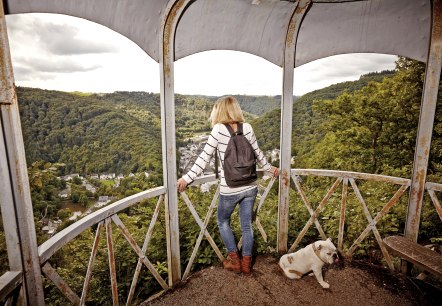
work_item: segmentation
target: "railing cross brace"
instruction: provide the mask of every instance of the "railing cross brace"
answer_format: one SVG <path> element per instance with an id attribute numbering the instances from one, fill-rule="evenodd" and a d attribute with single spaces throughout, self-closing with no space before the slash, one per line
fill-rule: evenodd
<path id="1" fill-rule="evenodd" d="M 169 288 L 169 287 L 160 275 L 153 265 L 145 256 L 143 252 L 134 239 L 127 228 L 124 225 L 118 216 L 116 214 L 111 217 L 112 220 L 117 226 L 132 248 L 137 254 L 139 258 L 152 274 L 154 277 L 162 287 L 165 290 Z"/>
<path id="2" fill-rule="evenodd" d="M 405 185 L 400 187 L 399 189 L 382 209 L 376 216 L 373 220 L 373 222 L 368 224 L 366 228 L 364 230 L 359 236 L 348 250 L 346 254 L 346 256 L 351 257 L 358 246 L 364 239 L 373 228 L 376 228 L 376 225 L 381 219 L 399 199 L 405 192 L 408 188 L 409 187 Z"/>
<path id="3" fill-rule="evenodd" d="M 224 257 L 214 241 L 210 234 L 207 230 L 206 227 L 199 216 L 192 204 L 186 193 L 182 192 L 181 196 L 188 207 L 195 220 L 201 229 L 204 233 L 205 236 L 214 250 L 221 262 L 224 260 Z M 206 218 L 207 220 L 207 215 Z"/>
<path id="4" fill-rule="evenodd" d="M 137 264 L 134 275 L 129 292 L 128 297 L 126 304 L 127 305 L 131 305 L 136 286 L 143 262 L 146 258 L 145 254 L 153 232 L 153 230 L 157 220 L 161 206 L 159 205 L 163 202 L 164 198 L 164 195 L 161 195 L 159 198 L 155 209 L 143 244 L 142 251 L 143 256 L 139 258 Z"/>
<path id="5" fill-rule="evenodd" d="M 382 240 L 381 236 L 376 227 L 376 222 L 374 222 L 369 211 L 365 202 L 358 188 L 354 179 L 350 178 L 349 180 L 352 187 L 355 192 L 358 199 L 362 206 L 365 215 L 369 224 L 369 226 L 373 232 L 375 237 L 382 252 L 387 263 L 389 268 L 392 270 L 394 270 L 393 264 L 388 252 L 385 247 Z"/>
<path id="6" fill-rule="evenodd" d="M 333 194 L 336 190 L 340 184 L 342 180 L 342 177 L 338 177 L 334 183 L 330 188 L 325 196 L 314 212 L 312 213 L 310 218 L 304 227 L 301 231 L 297 238 L 288 251 L 288 253 L 289 253 L 293 252 L 300 242 L 306 233 L 309 228 L 310 228 L 314 221 L 316 221 L 319 214 L 327 203 L 329 199 Z M 300 188 L 300 184 L 295 179 L 295 184 L 298 183 L 299 187 L 296 188 Z M 325 235 L 324 233 L 323 239 L 326 240 Z"/>
<path id="7" fill-rule="evenodd" d="M 304 204 L 307 208 L 309 212 L 309 213 L 312 217 L 314 213 L 314 211 L 302 187 L 298 179 L 298 176 L 294 175 L 293 177 L 292 175 L 292 181 L 293 181 L 300 196 Z M 326 238 L 325 232 L 323 231 L 322 227 L 317 219 L 315 217 L 314 222 L 316 227 L 320 234 L 321 238 L 325 240 Z"/>
<path id="8" fill-rule="evenodd" d="M 49 263 L 50 262 L 46 262 L 42 267 L 42 270 L 46 277 L 52 281 L 55 285 L 64 295 L 66 297 L 75 305 L 79 305 L 80 303 L 80 299 L 78 296 L 61 277 L 56 271 Z"/>
<path id="9" fill-rule="evenodd" d="M 92 273 L 93 264 L 97 253 L 100 236 L 103 227 L 104 221 L 102 221 L 98 224 L 92 248 L 87 270 L 86 275 L 84 282 L 83 289 L 80 301 L 80 305 L 84 305 L 85 303 L 89 287 L 91 277 Z"/>
<path id="10" fill-rule="evenodd" d="M 435 195 L 435 191 L 433 190 L 428 189 L 428 192 L 432 200 L 434 206 L 439 216 L 441 221 L 442 221 L 442 209 L 441 204 L 440 204 L 436 194 Z"/>
<path id="11" fill-rule="evenodd" d="M 201 229 L 199 235 L 195 244 L 194 248 L 187 266 L 182 279 L 186 279 L 188 275 L 190 272 L 193 262 L 195 258 L 201 242 L 204 234 L 205 234 L 207 227 L 209 221 L 211 217 L 217 201 L 219 194 L 219 184 L 218 187 L 213 198 L 210 206 L 207 213 L 202 227 L 200 225 Z M 186 197 L 188 196 L 182 193 L 182 198 Z M 222 258 L 222 259 L 220 258 L 221 261 L 225 259 Z"/>

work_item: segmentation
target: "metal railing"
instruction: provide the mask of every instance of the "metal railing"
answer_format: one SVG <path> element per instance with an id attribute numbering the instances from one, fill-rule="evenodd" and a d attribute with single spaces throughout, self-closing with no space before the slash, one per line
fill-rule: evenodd
<path id="1" fill-rule="evenodd" d="M 149 243 L 153 228 L 157 219 L 160 206 L 163 202 L 165 191 L 165 187 L 157 187 L 131 196 L 118 201 L 103 208 L 87 216 L 61 231 L 39 246 L 39 256 L 43 274 L 54 283 L 61 292 L 73 303 L 82 305 L 85 303 L 89 287 L 89 283 L 91 278 L 93 265 L 97 251 L 101 231 L 105 228 L 111 279 L 112 295 L 114 304 L 118 304 L 118 297 L 114 250 L 112 235 L 112 222 L 116 225 L 120 231 L 139 258 L 132 284 L 126 304 L 130 305 L 138 278 L 141 267 L 144 264 L 156 279 L 163 289 L 168 289 L 168 285 L 162 278 L 153 265 L 145 255 L 146 250 Z M 49 260 L 54 253 L 87 229 L 98 224 L 93 244 L 81 296 L 78 296 L 58 274 L 54 268 L 50 265 Z M 159 198 L 148 230 L 142 247 L 140 248 L 127 228 L 119 218 L 118 213 L 142 201 L 157 197 Z"/>
<path id="2" fill-rule="evenodd" d="M 294 251 L 310 227 L 314 223 L 321 237 L 326 240 L 326 236 L 319 222 L 319 216 L 338 187 L 342 184 L 342 191 L 340 213 L 338 232 L 338 248 L 347 257 L 352 257 L 355 251 L 364 239 L 372 232 L 388 266 L 392 270 L 394 269 L 392 260 L 382 241 L 382 238 L 376 225 L 380 222 L 385 215 L 397 204 L 399 200 L 410 186 L 411 180 L 402 178 L 380 175 L 343 171 L 322 170 L 310 169 L 292 169 L 291 176 L 297 191 L 309 212 L 310 217 L 291 246 L 289 252 Z M 362 209 L 363 214 L 366 218 L 367 224 L 365 228 L 358 237 L 344 253 L 343 247 L 344 227 L 346 221 L 347 199 L 349 191 L 349 187 L 353 188 L 353 192 Z M 355 180 L 386 183 L 398 188 L 394 194 L 374 216 L 371 215 L 366 202 Z M 326 194 L 314 211 L 304 192 L 299 177 L 302 176 L 311 176 L 337 178 L 328 190 Z M 427 182 L 424 188 L 428 193 L 441 221 L 442 221 L 442 210 L 435 191 L 442 191 L 442 184 Z"/>
<path id="3" fill-rule="evenodd" d="M 43 273 L 60 291 L 67 298 L 74 304 L 82 305 L 86 302 L 95 258 L 98 250 L 100 234 L 105 228 L 111 282 L 112 298 L 115 305 L 119 304 L 112 233 L 113 222 L 134 251 L 138 259 L 130 289 L 125 304 L 130 305 L 133 300 L 135 289 L 142 266 L 146 266 L 163 290 L 168 290 L 169 286 L 146 256 L 146 251 L 167 190 L 163 187 L 157 187 L 125 198 L 98 210 L 81 219 L 58 233 L 38 247 L 38 252 Z M 373 232 L 380 249 L 388 266 L 393 270 L 393 263 L 387 251 L 382 244 L 382 238 L 376 225 L 388 213 L 410 186 L 410 180 L 395 177 L 362 173 L 341 171 L 306 169 L 291 169 L 291 178 L 297 194 L 306 208 L 310 216 L 289 249 L 289 253 L 296 249 L 311 226 L 315 224 L 321 238 L 326 239 L 326 235 L 320 223 L 320 215 L 337 189 L 342 186 L 340 214 L 338 229 L 338 249 L 343 251 L 344 229 L 348 193 L 351 188 L 361 207 L 367 222 L 366 227 L 348 249 L 345 255 L 351 257 L 356 249 L 369 233 Z M 85 231 L 93 226 L 97 226 L 92 246 L 81 295 L 75 293 L 52 266 L 49 261 L 56 252 Z M 152 198 L 159 198 L 153 214 L 142 246 L 140 247 L 119 217 L 118 213 L 143 201 Z M 215 210 L 219 191 L 218 187 L 203 219 L 199 215 L 192 202 L 185 192 L 181 192 L 181 197 L 198 225 L 200 230 L 186 267 L 182 276 L 183 281 L 188 277 L 202 241 L 205 236 L 220 261 L 224 259 L 223 254 L 206 227 Z M 374 217 L 370 213 L 366 202 L 355 180 L 362 181 L 371 181 L 384 183 L 398 187 L 394 194 Z M 322 200 L 317 203 L 316 208 L 310 202 L 300 177 L 322 177 L 335 178 Z M 21 286 L 21 273 L 7 272 L 0 279 L 0 300 L 4 300 Z M 442 191 L 442 185 L 428 182 L 426 189 L 439 216 L 442 221 L 442 209 L 438 199 L 436 193 Z M 271 188 L 274 184 L 275 179 L 259 181 L 264 185 L 258 196 L 257 211 L 261 209 Z M 209 175 L 196 179 L 191 186 L 198 186 L 204 183 L 216 181 L 215 175 Z M 257 215 L 255 223 L 263 240 L 267 242 L 268 236 Z M 169 235 L 166 228 L 165 236 Z"/>
<path id="4" fill-rule="evenodd" d="M 219 194 L 219 186 L 218 186 L 203 221 L 198 214 L 193 204 L 185 192 L 181 192 L 181 196 L 192 215 L 199 227 L 200 231 L 184 273 L 182 277 L 183 280 L 188 277 L 193 263 L 200 246 L 203 237 L 204 235 L 221 262 L 225 259 L 222 253 L 219 249 L 211 235 L 207 230 L 207 226 L 211 218 L 215 208 Z M 255 223 L 264 241 L 267 241 L 267 235 L 260 221 L 258 214 L 261 209 L 268 194 L 276 179 L 272 177 L 264 188 L 258 188 L 258 193 L 257 197 L 258 201 L 257 207 L 255 211 L 256 213 Z M 193 183 L 192 185 L 198 185 L 203 183 L 197 179 Z M 240 248 L 242 244 L 242 238 L 238 243 L 238 248 Z M 266 184 L 266 181 L 261 181 L 261 184 Z M 210 177 L 214 180 L 214 174 Z M 260 176 L 264 173 L 260 172 Z"/>

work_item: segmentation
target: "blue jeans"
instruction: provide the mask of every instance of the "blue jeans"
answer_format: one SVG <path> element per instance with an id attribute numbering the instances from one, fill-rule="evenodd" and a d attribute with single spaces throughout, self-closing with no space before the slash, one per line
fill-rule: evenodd
<path id="1" fill-rule="evenodd" d="M 229 253 L 230 252 L 236 252 L 237 248 L 234 236 L 230 226 L 230 218 L 237 204 L 239 204 L 239 211 L 242 235 L 243 240 L 242 247 L 242 256 L 252 256 L 253 242 L 252 218 L 254 202 L 257 195 L 257 188 L 253 188 L 253 189 L 242 192 L 238 194 L 230 195 L 220 195 L 217 212 L 218 220 L 218 225 L 222 239 Z"/>

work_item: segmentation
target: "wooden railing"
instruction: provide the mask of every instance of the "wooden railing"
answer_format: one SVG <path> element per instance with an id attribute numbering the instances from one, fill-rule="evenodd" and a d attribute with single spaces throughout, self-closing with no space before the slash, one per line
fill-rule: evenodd
<path id="1" fill-rule="evenodd" d="M 203 237 L 204 235 L 221 262 L 224 260 L 224 257 L 207 229 L 207 226 L 215 208 L 219 194 L 219 186 L 218 186 L 205 217 L 203 222 L 198 214 L 193 204 L 185 192 L 181 192 L 181 196 L 196 222 L 200 228 L 200 232 L 196 242 L 184 273 L 181 279 L 186 279 L 189 275 L 193 263 L 200 246 Z M 257 197 L 258 201 L 256 213 L 255 223 L 264 241 L 267 241 L 267 235 L 260 221 L 258 214 L 269 192 L 275 181 L 275 178 L 271 178 L 267 184 L 263 189 L 259 188 Z M 238 243 L 238 248 L 240 248 L 242 244 L 242 237 Z M 200 182 L 196 181 L 192 185 L 200 184 Z M 261 182 L 261 184 L 265 184 L 265 182 Z"/>
<path id="2" fill-rule="evenodd" d="M 84 305 L 87 297 L 94 261 L 97 253 L 101 231 L 105 228 L 110 274 L 112 293 L 112 297 L 114 305 L 119 305 L 118 297 L 114 249 L 112 234 L 112 223 L 115 224 L 139 258 L 127 299 L 127 305 L 131 304 L 136 285 L 142 265 L 146 266 L 163 289 L 168 289 L 169 287 L 154 266 L 145 255 L 152 233 L 153 229 L 158 217 L 160 206 L 163 202 L 165 191 L 165 187 L 160 187 L 148 190 L 123 199 L 107 206 L 81 219 L 52 237 L 39 247 L 39 255 L 43 274 L 56 285 L 59 290 L 75 305 Z M 58 250 L 93 225 L 97 225 L 94 242 L 91 248 L 91 252 L 81 296 L 78 296 L 60 276 L 54 268 L 50 265 L 49 261 L 52 255 Z M 119 218 L 118 213 L 142 201 L 155 197 L 159 197 L 142 247 L 138 245 L 127 228 Z"/>
<path id="3" fill-rule="evenodd" d="M 73 304 L 82 305 L 86 302 L 95 259 L 99 245 L 100 233 L 105 229 L 110 273 L 112 297 L 114 305 L 119 304 L 116 275 L 112 229 L 112 222 L 116 225 L 118 229 L 134 251 L 138 259 L 130 289 L 126 301 L 127 306 L 132 303 L 137 282 L 143 265 L 147 268 L 162 288 L 168 290 L 169 286 L 146 256 L 146 251 L 152 236 L 154 226 L 158 218 L 161 206 L 164 202 L 165 187 L 157 187 L 120 200 L 86 216 L 55 235 L 39 246 L 38 250 L 43 273 Z M 344 231 L 345 218 L 347 206 L 347 195 L 351 187 L 361 207 L 367 221 L 367 226 L 347 250 L 345 255 L 351 257 L 356 249 L 369 233 L 373 232 L 380 249 L 388 266 L 393 270 L 393 264 L 389 254 L 382 244 L 382 238 L 376 225 L 390 210 L 407 190 L 411 180 L 402 178 L 353 172 L 306 169 L 292 169 L 291 176 L 295 190 L 305 206 L 310 216 L 290 247 L 289 252 L 294 251 L 312 225 L 315 224 L 321 238 L 326 239 L 326 235 L 320 223 L 320 215 L 339 186 L 342 186 L 340 216 L 337 241 L 339 250 L 343 251 Z M 50 264 L 51 257 L 60 249 L 92 226 L 97 226 L 81 294 L 79 295 L 71 289 L 67 283 Z M 217 245 L 207 227 L 215 209 L 219 193 L 219 186 L 204 217 L 200 217 L 192 202 L 184 191 L 181 195 L 182 199 L 200 228 L 199 234 L 181 279 L 186 279 L 189 275 L 203 238 L 207 239 L 220 261 L 224 259 L 223 253 Z M 117 214 L 143 201 L 152 198 L 158 198 L 143 244 L 141 248 Z M 375 216 L 371 215 L 364 197 L 358 187 L 356 180 L 382 182 L 399 188 Z M 302 182 L 301 177 L 327 177 L 335 179 L 321 201 L 312 205 L 309 200 Z M 0 279 L 0 300 L 4 300 L 21 286 L 19 274 L 12 272 L 7 272 Z M 442 210 L 436 192 L 442 191 L 442 184 L 426 183 L 426 189 L 439 216 L 442 221 Z M 259 182 L 264 185 L 258 197 L 257 212 L 261 209 L 270 190 L 276 179 L 267 180 Z M 196 179 L 191 185 L 197 186 L 207 182 L 213 182 L 217 180 L 213 174 Z M 258 215 L 255 221 L 256 226 L 263 240 L 267 241 L 268 235 L 261 223 Z M 169 235 L 166 230 L 165 236 Z M 275 223 L 277 219 L 275 214 Z"/>
<path id="4" fill-rule="evenodd" d="M 328 203 L 330 198 L 341 184 L 342 190 L 339 225 L 338 232 L 338 248 L 347 257 L 352 257 L 355 251 L 364 239 L 372 232 L 387 264 L 389 268 L 393 270 L 393 263 L 391 258 L 382 241 L 382 238 L 376 225 L 390 210 L 398 201 L 410 186 L 410 180 L 406 179 L 388 176 L 362 173 L 342 171 L 321 170 L 309 169 L 293 169 L 291 173 L 292 179 L 296 187 L 296 190 L 310 214 L 310 217 L 291 246 L 288 252 L 294 251 L 297 247 L 309 228 L 314 223 L 321 237 L 325 240 L 326 236 L 320 224 L 319 219 L 320 214 Z M 347 197 L 349 191 L 349 187 L 351 187 L 362 209 L 362 211 L 367 221 L 367 225 L 358 237 L 344 253 L 343 247 L 344 225 L 346 221 Z M 355 180 L 380 182 L 390 184 L 398 187 L 394 194 L 376 214 L 375 217 L 371 215 L 366 202 Z M 313 210 L 304 191 L 299 178 L 303 176 L 310 176 L 337 178 L 327 192 L 324 197 L 315 210 Z M 442 222 L 442 211 L 441 206 L 436 195 L 436 191 L 442 191 L 442 184 L 438 184 L 427 182 L 426 189 L 439 216 Z"/>
<path id="5" fill-rule="evenodd" d="M 376 226 L 379 221 L 399 199 L 403 195 L 410 185 L 411 180 L 387 176 L 361 173 L 341 171 L 318 170 L 304 169 L 294 169 L 291 174 L 293 182 L 295 183 L 297 191 L 308 210 L 311 216 L 288 251 L 290 252 L 294 251 L 310 227 L 314 222 L 323 240 L 327 238 L 319 222 L 319 216 L 321 212 L 327 204 L 330 198 L 342 182 L 342 193 L 340 215 L 338 238 L 338 248 L 342 253 L 343 249 L 343 238 L 349 183 L 362 207 L 362 210 L 367 220 L 367 227 L 353 243 L 345 255 L 351 257 L 357 247 L 368 234 L 371 230 L 372 231 L 387 263 L 390 269 L 393 269 L 393 264 L 391 259 L 382 242 L 382 239 Z M 398 190 L 378 214 L 373 218 L 369 211 L 366 203 L 356 183 L 356 179 L 360 180 L 381 182 L 400 186 Z M 301 176 L 309 176 L 332 177 L 337 178 L 318 206 L 314 211 L 305 194 L 298 178 Z"/>

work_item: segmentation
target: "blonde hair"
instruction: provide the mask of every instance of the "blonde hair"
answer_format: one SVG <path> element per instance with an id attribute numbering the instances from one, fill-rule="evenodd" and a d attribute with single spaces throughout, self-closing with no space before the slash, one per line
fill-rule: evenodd
<path id="1" fill-rule="evenodd" d="M 218 123 L 243 123 L 245 120 L 241 108 L 237 99 L 232 96 L 226 96 L 220 98 L 216 101 L 211 113 L 210 118 L 212 127 Z"/>

